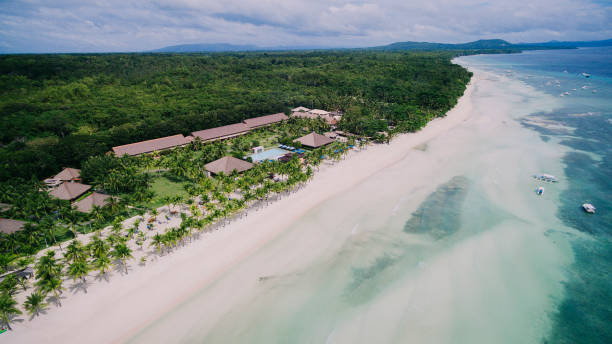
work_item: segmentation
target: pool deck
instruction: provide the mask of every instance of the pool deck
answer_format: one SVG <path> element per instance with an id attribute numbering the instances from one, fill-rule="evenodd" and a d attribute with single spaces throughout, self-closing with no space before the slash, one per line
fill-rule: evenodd
<path id="1" fill-rule="evenodd" d="M 288 153 L 291 153 L 291 151 L 283 149 L 277 147 L 275 148 L 271 148 L 259 153 L 249 155 L 246 157 L 250 157 L 254 163 L 260 162 L 266 160 L 276 160 L 281 157 Z"/>

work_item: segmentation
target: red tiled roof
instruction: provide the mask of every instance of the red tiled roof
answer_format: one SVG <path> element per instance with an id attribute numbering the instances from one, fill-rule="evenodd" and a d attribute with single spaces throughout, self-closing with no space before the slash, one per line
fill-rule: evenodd
<path id="1" fill-rule="evenodd" d="M 195 137 L 200 137 L 201 141 L 206 141 L 224 138 L 248 132 L 250 129 L 246 124 L 242 123 L 235 123 L 237 124 L 228 125 L 194 132 L 191 134 Z"/>
<path id="2" fill-rule="evenodd" d="M 318 134 L 314 132 L 309 134 L 295 140 L 293 141 L 295 142 L 299 142 L 303 145 L 308 147 L 317 148 L 328 144 L 333 142 L 335 141 L 323 135 Z"/>
<path id="3" fill-rule="evenodd" d="M 278 113 L 269 115 L 252 118 L 243 120 L 244 122 L 249 128 L 257 128 L 286 120 L 289 118 L 283 113 Z"/>
<path id="4" fill-rule="evenodd" d="M 138 142 L 115 147 L 111 148 L 118 157 L 126 154 L 131 156 L 159 151 L 184 145 L 190 142 L 181 134 L 174 135 L 156 139 Z"/>
<path id="5" fill-rule="evenodd" d="M 72 200 L 77 198 L 89 190 L 92 186 L 74 182 L 66 182 L 48 192 L 52 196 L 64 200 Z"/>
<path id="6" fill-rule="evenodd" d="M 246 161 L 235 158 L 230 156 L 226 156 L 205 165 L 205 169 L 211 173 L 218 174 L 222 172 L 227 175 L 232 173 L 235 169 L 238 172 L 242 172 L 251 168 L 254 165 Z"/>
<path id="7" fill-rule="evenodd" d="M 0 218 L 0 231 L 1 233 L 10 234 L 14 233 L 22 229 L 25 224 L 25 222 L 17 220 Z"/>
<path id="8" fill-rule="evenodd" d="M 86 213 L 91 211 L 94 206 L 103 207 L 108 201 L 111 196 L 103 194 L 97 192 L 93 192 L 93 193 L 79 201 L 74 203 L 74 204 L 78 211 Z"/>
<path id="9" fill-rule="evenodd" d="M 53 179 L 63 181 L 69 181 L 71 180 L 80 178 L 80 171 L 79 169 L 69 168 L 64 168 L 61 172 L 54 176 Z"/>

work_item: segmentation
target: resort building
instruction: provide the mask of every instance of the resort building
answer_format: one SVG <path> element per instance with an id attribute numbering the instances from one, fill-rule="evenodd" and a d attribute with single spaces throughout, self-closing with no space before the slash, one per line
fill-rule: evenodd
<path id="1" fill-rule="evenodd" d="M 294 142 L 299 142 L 303 146 L 312 148 L 316 148 L 321 147 L 334 142 L 334 140 L 323 135 L 313 132 L 309 134 L 294 140 Z"/>
<path id="2" fill-rule="evenodd" d="M 62 183 L 67 182 L 77 182 L 81 181 L 80 174 L 80 170 L 72 168 L 65 168 L 56 175 L 52 177 L 48 178 L 43 181 L 46 185 L 50 187 L 54 187 Z"/>
<path id="3" fill-rule="evenodd" d="M 301 112 L 292 112 L 292 116 L 294 117 L 307 118 L 311 119 L 315 119 L 319 118 L 319 116 L 310 112 L 305 112 L 299 111 Z"/>
<path id="4" fill-rule="evenodd" d="M 336 132 L 332 131 L 330 132 L 325 132 L 323 135 L 331 139 L 336 140 L 338 136 Z"/>
<path id="5" fill-rule="evenodd" d="M 108 202 L 111 197 L 112 196 L 96 192 L 93 192 L 88 196 L 74 203 L 73 204 L 79 212 L 87 213 L 91 211 L 94 206 L 100 207 L 104 207 Z"/>
<path id="6" fill-rule="evenodd" d="M 251 169 L 253 166 L 253 164 L 243 160 L 235 158 L 231 156 L 227 156 L 204 165 L 205 170 L 209 172 L 209 176 L 213 174 L 217 175 L 221 173 L 228 175 L 235 171 L 239 173 Z"/>
<path id="7" fill-rule="evenodd" d="M 54 197 L 63 200 L 67 200 L 72 201 L 79 197 L 89 190 L 92 187 L 89 185 L 87 185 L 76 182 L 72 182 L 70 183 L 63 183 L 57 187 L 49 191 L 49 194 Z"/>
<path id="8" fill-rule="evenodd" d="M 144 141 L 118 146 L 112 148 L 113 152 L 118 156 L 128 155 L 132 156 L 175 148 L 175 147 L 184 146 L 192 141 L 192 138 L 186 137 L 180 134 Z"/>
<path id="9" fill-rule="evenodd" d="M 338 112 L 329 112 L 325 110 L 315 109 L 310 110 L 304 107 L 299 107 L 292 110 L 292 116 L 297 117 L 305 118 L 314 119 L 320 118 L 324 120 L 331 126 L 335 126 L 338 122 L 342 115 Z M 294 111 L 298 109 L 300 111 Z"/>
<path id="10" fill-rule="evenodd" d="M 298 112 L 308 112 L 311 110 L 305 107 L 301 106 L 299 107 L 295 107 L 297 108 L 292 109 L 292 114 Z"/>
<path id="11" fill-rule="evenodd" d="M 17 220 L 10 219 L 0 218 L 0 233 L 9 234 L 15 233 L 16 232 L 22 230 L 26 222 Z"/>
<path id="12" fill-rule="evenodd" d="M 191 134 L 195 137 L 199 137 L 203 142 L 207 142 L 226 139 L 234 137 L 245 134 L 251 129 L 244 123 L 237 123 L 220 127 L 197 131 Z"/>
<path id="13" fill-rule="evenodd" d="M 247 125 L 250 129 L 254 129 L 264 127 L 287 120 L 288 120 L 288 116 L 283 113 L 277 113 L 275 114 L 269 115 L 252 118 L 244 120 L 243 123 Z"/>
<path id="14" fill-rule="evenodd" d="M 329 116 L 330 114 L 330 112 L 324 110 L 316 109 L 311 109 L 313 110 L 308 111 L 313 114 L 321 117 L 325 116 Z"/>
<path id="15" fill-rule="evenodd" d="M 77 182 L 81 180 L 80 175 L 80 169 L 70 168 L 64 168 L 61 172 L 54 176 L 53 179 L 58 180 L 62 182 L 68 182 L 77 181 Z"/>

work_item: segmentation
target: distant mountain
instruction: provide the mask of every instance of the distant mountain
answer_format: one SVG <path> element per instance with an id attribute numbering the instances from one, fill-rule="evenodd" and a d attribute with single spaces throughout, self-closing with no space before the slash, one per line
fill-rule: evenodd
<path id="1" fill-rule="evenodd" d="M 385 46 L 374 47 L 371 49 L 384 50 L 471 50 L 494 49 L 508 49 L 514 46 L 510 43 L 500 39 L 492 39 L 490 40 L 482 40 L 466 43 L 455 44 L 422 42 L 399 42 L 390 44 Z"/>
<path id="2" fill-rule="evenodd" d="M 187 53 L 210 52 L 233 52 L 256 51 L 287 51 L 292 50 L 337 49 L 333 48 L 320 46 L 278 46 L 266 47 L 251 45 L 237 45 L 222 43 L 215 43 L 211 44 L 190 44 L 169 46 L 154 50 L 150 52 L 177 53 Z"/>
<path id="3" fill-rule="evenodd" d="M 383 46 L 369 48 L 377 50 L 420 50 L 424 51 L 445 50 L 478 50 L 501 51 L 515 51 L 526 50 L 549 49 L 571 49 L 581 47 L 593 47 L 612 46 L 612 39 L 597 41 L 587 41 L 561 42 L 555 41 L 539 43 L 519 43 L 515 44 L 499 39 L 492 39 L 488 40 L 479 40 L 474 42 L 454 44 L 421 42 L 398 42 Z"/>
<path id="4" fill-rule="evenodd" d="M 540 43 L 523 43 L 515 44 L 518 46 L 532 46 L 552 48 L 567 48 L 590 47 L 599 47 L 612 46 L 612 38 L 607 40 L 591 41 L 552 41 Z"/>
<path id="5" fill-rule="evenodd" d="M 154 50 L 152 52 L 182 53 L 195 52 L 225 52 L 242 51 L 246 51 L 261 50 L 257 46 L 251 45 L 238 45 L 219 43 L 214 43 L 212 44 L 189 44 L 169 46 Z"/>
<path id="6" fill-rule="evenodd" d="M 593 47 L 612 46 L 612 39 L 597 41 L 586 41 L 564 42 L 554 41 L 538 43 L 511 43 L 501 39 L 490 39 L 486 40 L 478 40 L 473 42 L 453 44 L 449 43 L 413 42 L 398 42 L 383 46 L 364 48 L 353 48 L 359 49 L 393 51 L 408 50 L 430 51 L 443 50 L 479 50 L 493 52 L 516 52 L 524 50 L 553 49 L 571 49 L 581 47 Z M 154 52 L 177 53 L 220 52 L 261 51 L 313 50 L 324 50 L 347 49 L 345 48 L 339 48 L 315 46 L 287 46 L 265 47 L 250 45 L 237 45 L 222 43 L 214 43 L 212 44 L 190 44 L 169 46 L 151 51 Z"/>

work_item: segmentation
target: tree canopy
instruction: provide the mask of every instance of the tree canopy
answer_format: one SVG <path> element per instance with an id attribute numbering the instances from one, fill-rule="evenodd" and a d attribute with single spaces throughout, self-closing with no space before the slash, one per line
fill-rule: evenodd
<path id="1" fill-rule="evenodd" d="M 343 128 L 361 134 L 368 134 L 388 128 L 379 119 L 389 120 L 389 125 L 397 125 L 406 130 L 416 130 L 431 117 L 442 115 L 453 106 L 470 78 L 470 72 L 450 62 L 451 52 L 419 52 L 324 51 L 318 52 L 239 53 L 221 54 L 142 54 L 0 55 L 0 145 L 0 181 L 16 178 L 29 179 L 33 176 L 39 179 L 52 175 L 65 166 L 79 167 L 88 157 L 106 153 L 113 146 L 235 123 L 247 118 L 289 110 L 297 106 L 348 111 Z"/>

